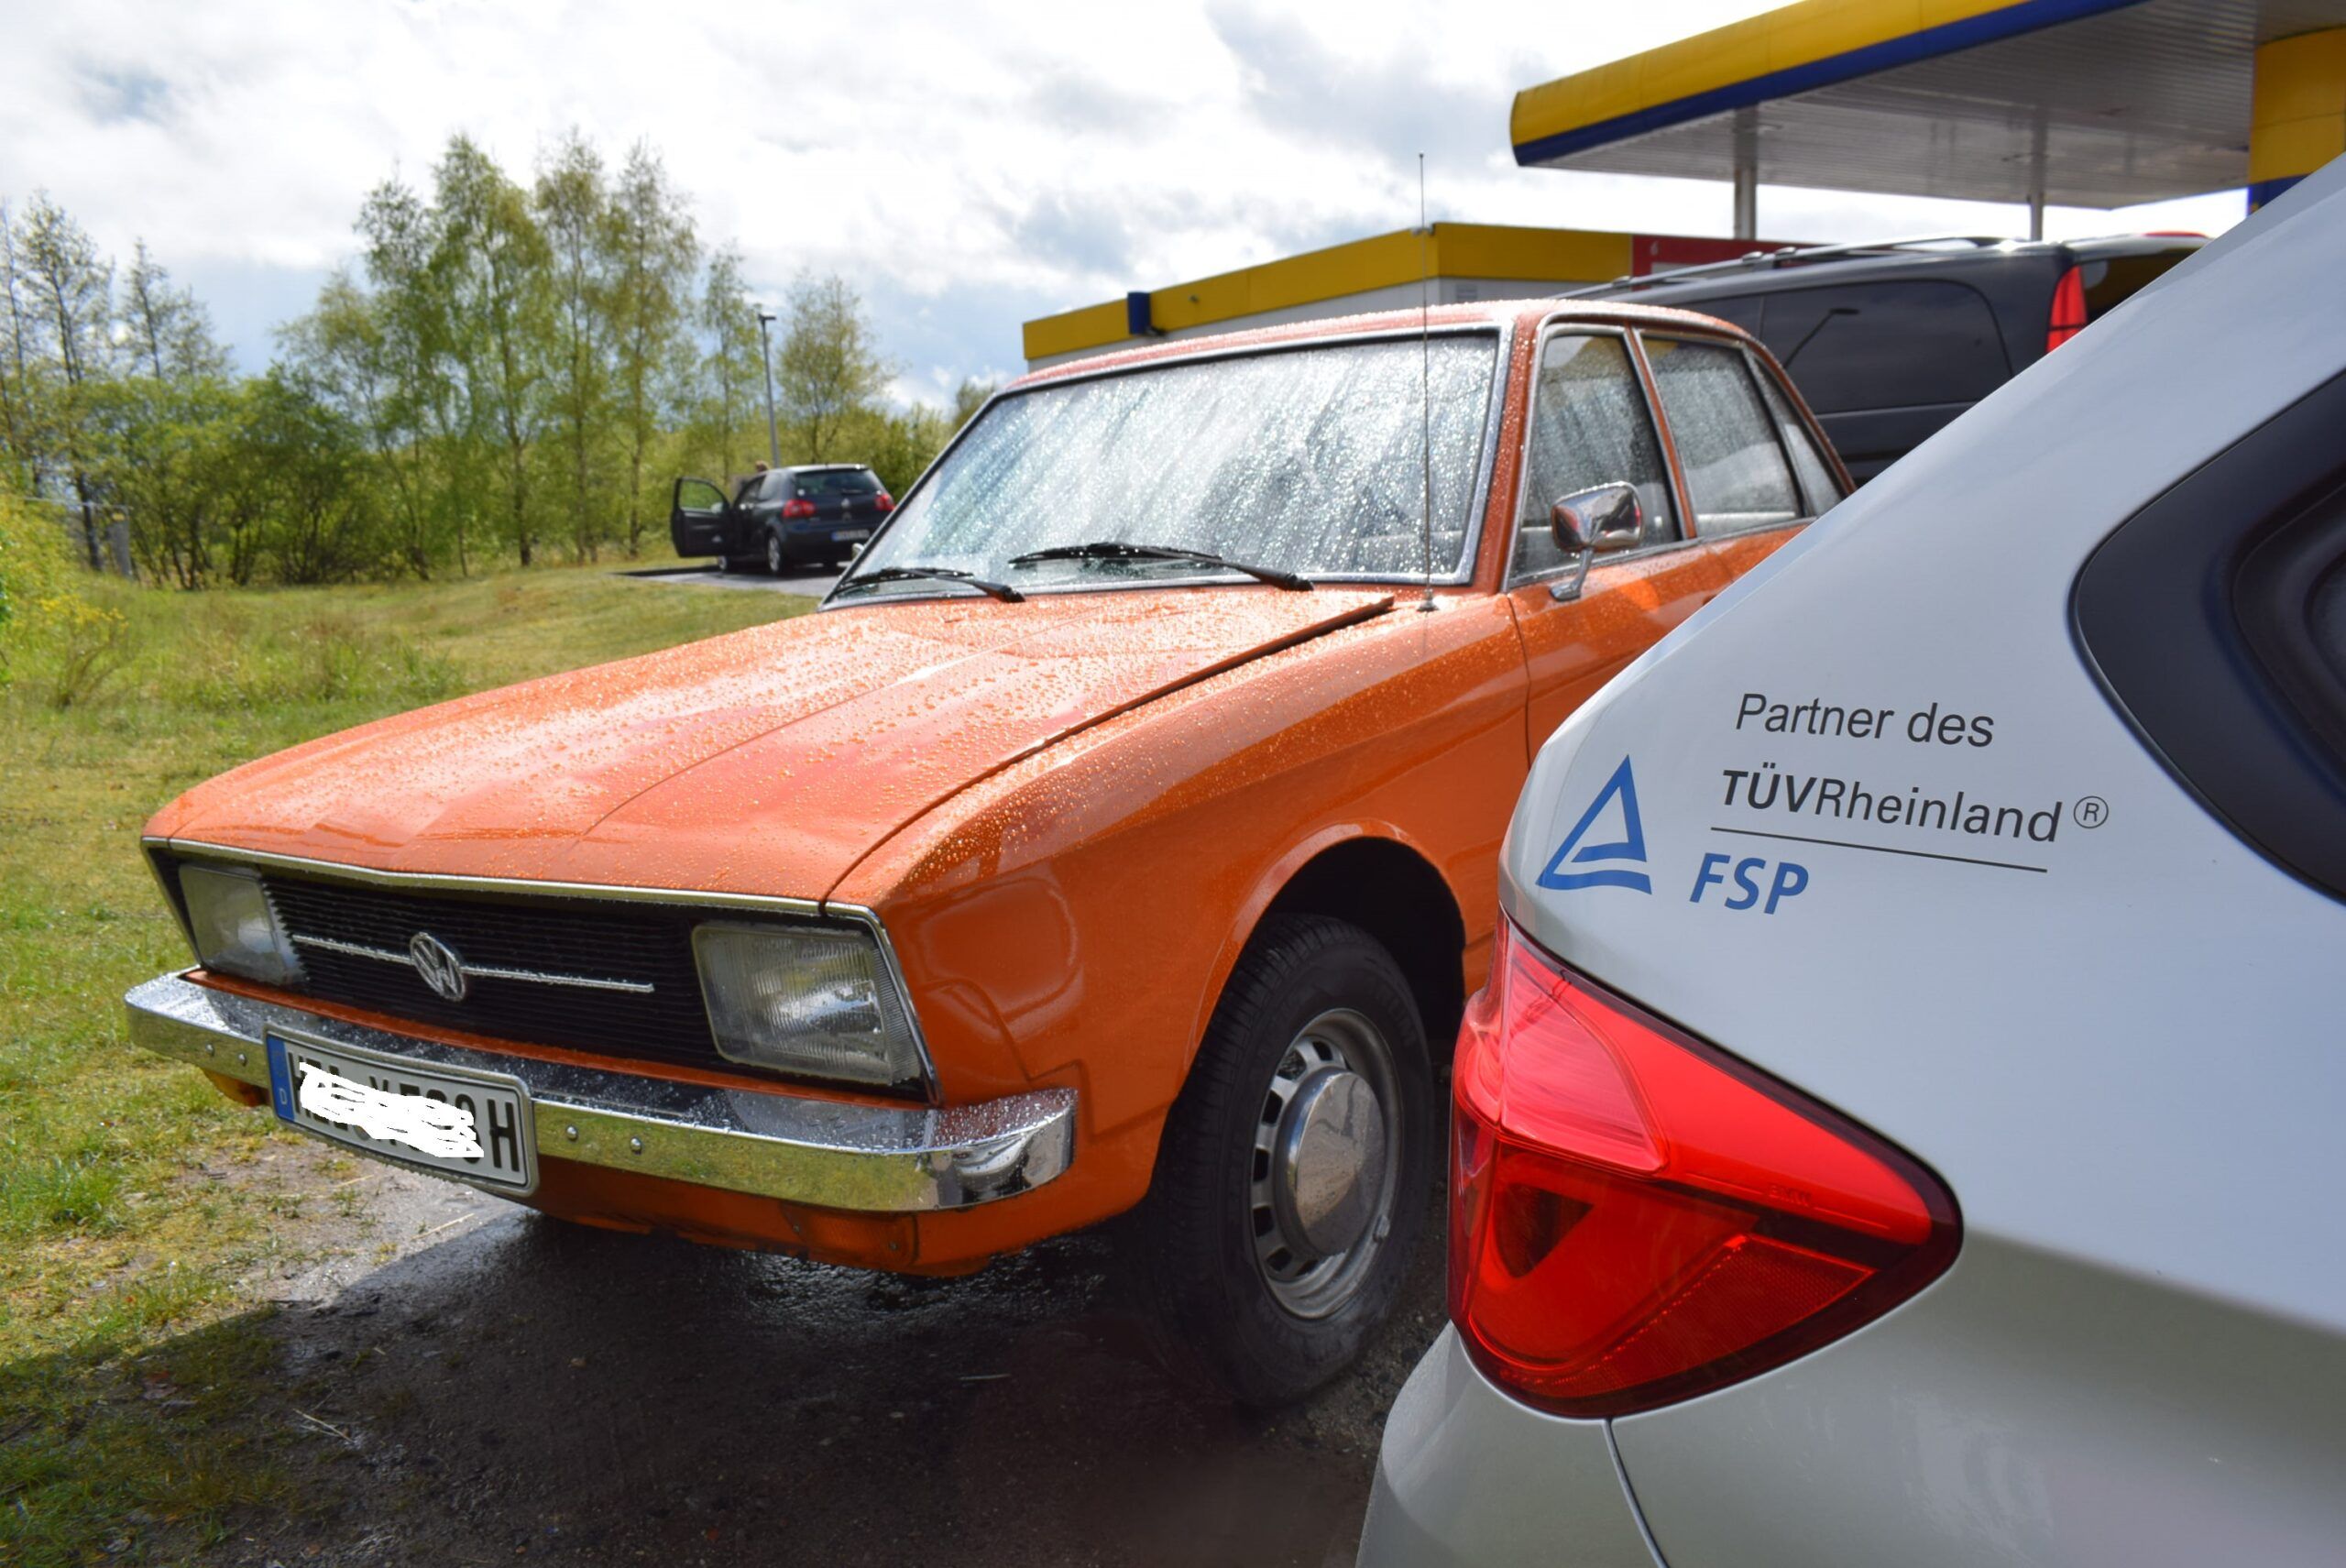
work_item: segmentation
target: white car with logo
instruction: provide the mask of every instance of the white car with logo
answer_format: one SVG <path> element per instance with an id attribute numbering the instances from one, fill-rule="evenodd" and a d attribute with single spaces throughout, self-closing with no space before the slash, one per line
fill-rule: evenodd
<path id="1" fill-rule="evenodd" d="M 2346 952 L 2346 160 L 2307 181 L 1998 392 L 1811 529 L 1581 707 L 1540 754 L 1506 843 L 1500 953 L 1463 1030 L 1454 1071 L 1451 1323 L 1390 1415 L 1360 1560 L 1374 1565 L 1562 1563 L 1616 1568 L 2337 1563 L 2346 1560 L 2346 1053 L 2340 979 Z"/>

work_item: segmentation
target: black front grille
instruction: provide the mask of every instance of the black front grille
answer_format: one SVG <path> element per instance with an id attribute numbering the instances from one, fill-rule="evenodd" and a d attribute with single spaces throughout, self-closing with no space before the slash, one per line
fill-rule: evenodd
<path id="1" fill-rule="evenodd" d="M 704 1067 L 726 1067 L 715 1051 L 691 950 L 691 931 L 708 913 L 633 901 L 397 891 L 270 872 L 263 876 L 267 892 L 301 959 L 307 979 L 298 989 L 318 998 L 389 1015 L 496 1037 Z M 468 966 L 651 984 L 650 993 L 569 986 L 474 974 L 461 1001 L 449 1002 L 430 990 L 411 963 L 342 952 L 298 940 L 305 936 L 403 956 L 418 933 L 429 933 Z"/>

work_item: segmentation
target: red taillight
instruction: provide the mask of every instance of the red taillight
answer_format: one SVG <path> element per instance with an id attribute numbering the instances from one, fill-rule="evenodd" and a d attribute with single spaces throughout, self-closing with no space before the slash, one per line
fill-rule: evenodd
<path id="1" fill-rule="evenodd" d="M 817 514 L 817 509 L 813 501 L 804 499 L 793 499 L 784 503 L 778 515 L 786 520 L 812 518 Z"/>
<path id="2" fill-rule="evenodd" d="M 2077 334 L 2088 323 L 2081 268 L 2073 266 L 2063 274 L 2055 291 L 2048 325 L 2045 349 L 2049 353 Z"/>
<path id="3" fill-rule="evenodd" d="M 1609 1418 L 1682 1399 L 1783 1364 L 1882 1314 L 1945 1270 L 1959 1234 L 1951 1195 L 1916 1162 L 1860 1127 L 1562 970 L 1503 921 L 1490 983 L 1468 1006 L 1455 1057 L 1449 1312 L 1475 1364 L 1495 1382 L 1527 1401 L 1563 1415 Z"/>
<path id="4" fill-rule="evenodd" d="M 894 503 L 891 495 L 883 490 L 878 493 L 875 502 L 876 509 L 882 512 L 892 511 Z"/>

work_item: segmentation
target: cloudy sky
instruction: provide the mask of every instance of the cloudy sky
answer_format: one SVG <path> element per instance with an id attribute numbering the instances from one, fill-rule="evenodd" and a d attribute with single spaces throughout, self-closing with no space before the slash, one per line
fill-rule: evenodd
<path id="1" fill-rule="evenodd" d="M 1025 318 L 1413 223 L 1416 153 L 1428 153 L 1435 219 L 1725 235 L 1730 223 L 1726 185 L 1518 170 L 1507 143 L 1513 91 L 1769 7 L 1776 0 L 1642 0 L 1635 5 L 1350 1 L 1317 5 L 1165 0 L 1150 7 L 959 3 L 847 5 L 675 0 L 652 5 L 389 0 L 13 0 L 0 7 L 0 200 L 46 190 L 117 254 L 139 237 L 202 295 L 248 368 L 267 362 L 272 326 L 303 311 L 327 270 L 352 254 L 351 221 L 367 189 L 393 172 L 421 181 L 451 131 L 469 133 L 521 179 L 563 127 L 578 126 L 612 157 L 648 137 L 695 203 L 704 239 L 738 241 L 756 286 L 773 291 L 801 268 L 841 272 L 862 290 L 906 395 L 934 395 L 961 377 L 1014 373 Z M 1762 234 L 1819 239 L 2025 226 L 2019 209 L 1769 188 L 1760 199 Z M 2227 195 L 2108 214 L 2055 210 L 2054 235 L 2140 225 L 2218 229 L 2239 215 L 2241 198 Z"/>

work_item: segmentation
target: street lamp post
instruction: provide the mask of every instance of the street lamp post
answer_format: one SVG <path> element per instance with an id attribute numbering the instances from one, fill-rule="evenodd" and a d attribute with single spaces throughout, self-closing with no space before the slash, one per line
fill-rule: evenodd
<path id="1" fill-rule="evenodd" d="M 757 313 L 761 331 L 762 362 L 764 371 L 766 399 L 769 420 L 770 466 L 780 467 L 778 428 L 776 419 L 769 332 L 769 325 L 778 318 L 774 313 L 760 308 Z"/>

